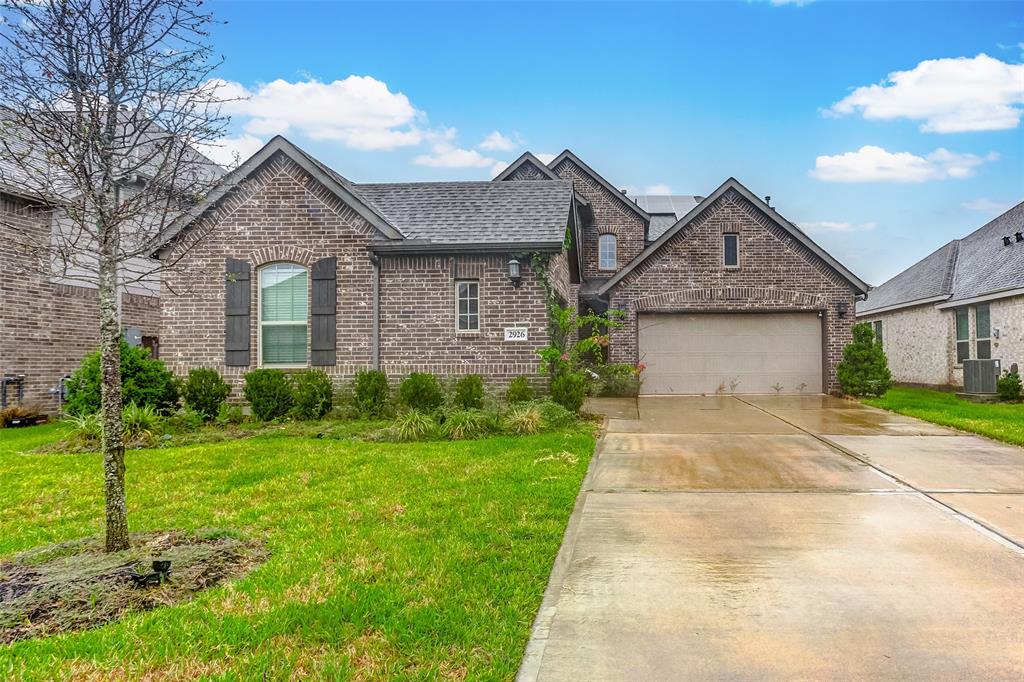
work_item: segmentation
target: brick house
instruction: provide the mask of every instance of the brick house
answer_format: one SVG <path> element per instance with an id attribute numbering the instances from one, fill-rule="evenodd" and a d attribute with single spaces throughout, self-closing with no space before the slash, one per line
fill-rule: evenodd
<path id="1" fill-rule="evenodd" d="M 901 383 L 956 387 L 963 386 L 963 359 L 1000 359 L 1004 370 L 1015 364 L 1024 365 L 1024 208 L 1022 202 L 962 239 L 953 240 L 870 292 L 866 299 L 857 305 L 857 319 L 872 323 L 885 350 L 894 379 Z"/>
<path id="2" fill-rule="evenodd" d="M 75 370 L 84 356 L 99 346 L 99 303 L 95 284 L 72 275 L 49 275 L 31 263 L 18 245 L 41 242 L 54 229 L 55 213 L 29 196 L 22 195 L 17 188 L 8 186 L 0 190 L 0 343 L 0 376 L 5 379 L 4 404 L 16 402 L 20 393 L 23 402 L 49 412 L 59 412 L 61 379 Z M 145 343 L 158 352 L 160 320 L 158 291 L 154 288 L 133 287 L 122 292 L 121 301 L 123 322 L 133 343 Z"/>
<path id="3" fill-rule="evenodd" d="M 365 367 L 379 367 L 395 378 L 416 370 L 448 375 L 479 373 L 500 386 L 516 375 L 538 375 L 537 349 L 547 344 L 546 283 L 566 305 L 625 311 L 624 325 L 611 333 L 610 360 L 648 365 L 643 389 L 648 393 L 815 392 L 835 389 L 835 367 L 850 336 L 855 299 L 868 287 L 797 229 L 732 178 L 707 197 L 674 198 L 652 215 L 568 150 L 546 165 L 527 152 L 491 182 L 360 184 L 350 182 L 279 136 L 234 171 L 204 202 L 173 225 L 158 258 L 181 258 L 179 266 L 163 277 L 162 357 L 179 373 L 196 366 L 216 367 L 238 386 L 243 373 L 255 367 L 321 367 L 340 380 Z"/>

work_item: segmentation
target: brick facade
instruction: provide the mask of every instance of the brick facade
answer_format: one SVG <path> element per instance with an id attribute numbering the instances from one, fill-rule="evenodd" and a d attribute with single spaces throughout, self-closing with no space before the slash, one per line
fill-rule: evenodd
<path id="1" fill-rule="evenodd" d="M 375 235 L 371 225 L 284 155 L 277 155 L 246 181 L 195 231 L 203 236 L 178 247 L 187 252 L 163 281 L 163 357 L 177 374 L 197 366 L 216 367 L 238 390 L 242 374 L 258 366 L 258 268 L 270 263 L 288 261 L 308 267 L 318 258 L 337 257 L 337 365 L 322 367 L 339 382 L 352 377 L 356 371 L 373 366 L 373 267 L 369 246 Z M 379 255 L 379 363 L 392 379 L 416 371 L 429 371 L 445 377 L 478 372 L 499 386 L 516 375 L 537 373 L 536 349 L 546 344 L 546 314 L 541 286 L 522 254 L 464 255 Z M 248 261 L 251 267 L 250 367 L 224 366 L 224 268 L 227 257 Z M 455 281 L 468 278 L 480 282 L 480 332 L 456 332 Z M 568 268 L 561 257 L 553 259 L 551 280 L 567 291 Z M 514 289 L 507 276 L 508 260 L 514 256 L 521 258 L 523 277 L 519 287 Z M 504 327 L 527 326 L 528 341 L 505 342 Z"/>
<path id="2" fill-rule="evenodd" d="M 847 281 L 735 191 L 730 190 L 707 208 L 690 224 L 610 291 L 610 307 L 626 312 L 623 327 L 613 330 L 611 337 L 611 361 L 634 363 L 641 360 L 637 346 L 637 315 L 641 312 L 666 312 L 809 311 L 821 313 L 823 324 L 824 389 L 830 391 L 837 390 L 835 367 L 842 358 L 842 349 L 851 341 L 855 291 Z M 722 233 L 740 234 L 740 268 L 723 267 Z"/>
<path id="3" fill-rule="evenodd" d="M 590 203 L 595 219 L 582 229 L 583 278 L 608 277 L 616 272 L 598 269 L 598 239 L 601 234 L 614 234 L 616 238 L 617 271 L 631 262 L 645 247 L 645 220 L 623 203 L 629 199 L 620 194 L 613 194 L 587 172 L 569 159 L 565 159 L 553 170 L 560 178 L 572 181 L 574 189 Z"/>
<path id="4" fill-rule="evenodd" d="M 47 412 L 59 411 L 59 399 L 49 391 L 58 385 L 62 376 L 73 373 L 85 355 L 99 347 L 99 315 L 97 291 L 93 288 L 59 283 L 47 276 L 13 245 L 29 241 L 36 242 L 51 229 L 50 214 L 39 210 L 14 197 L 0 194 L 0 299 L 0 374 L 25 376 L 25 403 L 35 405 Z M 124 325 L 138 327 L 145 336 L 160 336 L 159 298 L 135 294 L 124 294 L 121 300 Z"/>
<path id="5" fill-rule="evenodd" d="M 955 310 L 951 308 L 939 309 L 932 303 L 880 313 L 866 313 L 859 316 L 858 322 L 882 322 L 883 345 L 894 380 L 901 383 L 946 387 L 963 387 L 963 367 L 957 363 L 955 319 Z M 1001 359 L 1003 369 L 1009 370 L 1013 363 L 1024 369 L 1024 295 L 989 301 L 991 327 L 999 330 L 999 338 L 991 338 L 992 358 Z M 977 358 L 977 330 L 975 314 L 976 305 L 967 305 L 968 312 L 970 352 L 972 358 Z"/>

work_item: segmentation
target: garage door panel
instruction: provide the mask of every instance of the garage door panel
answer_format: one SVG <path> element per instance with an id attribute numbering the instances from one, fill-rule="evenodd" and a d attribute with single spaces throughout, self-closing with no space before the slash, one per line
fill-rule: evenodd
<path id="1" fill-rule="evenodd" d="M 728 392 L 749 393 L 796 393 L 821 391 L 822 351 L 820 319 L 816 313 L 710 314 L 651 314 L 639 316 L 639 341 L 640 359 L 647 364 L 642 392 L 649 395 Z"/>

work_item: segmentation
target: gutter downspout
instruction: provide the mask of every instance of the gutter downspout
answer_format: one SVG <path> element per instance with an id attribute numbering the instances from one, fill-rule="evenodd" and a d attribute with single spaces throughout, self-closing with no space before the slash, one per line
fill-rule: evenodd
<path id="1" fill-rule="evenodd" d="M 380 306 L 379 302 L 380 296 L 380 260 L 378 256 L 371 252 L 369 256 L 373 268 L 372 283 L 372 318 L 371 341 L 371 362 L 374 369 L 379 371 L 380 367 Z"/>

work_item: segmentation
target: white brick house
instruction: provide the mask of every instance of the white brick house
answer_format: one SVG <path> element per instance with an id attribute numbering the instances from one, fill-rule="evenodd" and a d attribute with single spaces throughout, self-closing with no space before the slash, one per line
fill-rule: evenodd
<path id="1" fill-rule="evenodd" d="M 894 379 L 901 383 L 961 387 L 963 383 L 962 359 L 1001 359 L 1004 371 L 1014 364 L 1024 367 L 1024 208 L 1024 201 L 964 238 L 952 241 L 880 286 L 871 290 L 866 299 L 857 305 L 857 321 L 872 323 L 882 341 Z"/>

